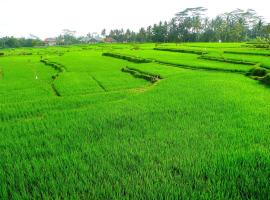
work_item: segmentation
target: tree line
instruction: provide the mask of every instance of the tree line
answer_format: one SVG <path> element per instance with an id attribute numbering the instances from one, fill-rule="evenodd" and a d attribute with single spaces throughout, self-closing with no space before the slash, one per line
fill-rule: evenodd
<path id="1" fill-rule="evenodd" d="M 256 11 L 251 9 L 245 10 L 238 9 L 221 14 L 213 18 L 210 18 L 206 15 L 207 9 L 203 7 L 197 7 L 195 8 L 187 8 L 180 12 L 176 13 L 172 19 L 168 21 L 160 21 L 159 23 L 151 25 L 145 28 L 143 27 L 137 32 L 133 31 L 130 29 L 125 30 L 123 29 L 115 29 L 106 34 L 106 29 L 102 30 L 100 36 L 112 38 L 118 42 L 153 42 L 157 43 L 168 42 L 216 42 L 220 41 L 225 42 L 240 42 L 254 40 L 266 42 L 270 43 L 270 24 L 265 21 L 263 17 L 259 16 Z M 0 38 L 0 48 L 3 48 L 43 46 L 44 42 L 36 37 L 30 39 L 10 37 Z M 62 45 L 66 45 L 84 43 L 89 43 L 91 35 L 76 37 L 75 36 L 74 32 L 65 29 L 64 33 L 57 37 L 57 44 Z"/>
<path id="2" fill-rule="evenodd" d="M 41 39 L 37 38 L 33 38 L 29 39 L 25 38 L 5 37 L 1 37 L 3 38 L 0 38 L 0 48 L 9 48 L 26 47 L 43 46 L 44 46 L 44 42 Z"/>
<path id="3" fill-rule="evenodd" d="M 146 28 L 140 28 L 139 32 L 134 32 L 129 29 L 125 30 L 121 29 L 110 30 L 109 36 L 120 42 L 215 42 L 219 41 L 226 42 L 238 42 L 247 41 L 258 38 L 262 40 L 270 38 L 270 23 L 266 23 L 263 18 L 257 14 L 254 10 L 250 9 L 246 10 L 237 9 L 233 11 L 219 15 L 211 19 L 205 15 L 207 9 L 202 7 L 197 7 L 195 8 L 188 8 L 178 13 L 169 21 L 160 22 Z"/>

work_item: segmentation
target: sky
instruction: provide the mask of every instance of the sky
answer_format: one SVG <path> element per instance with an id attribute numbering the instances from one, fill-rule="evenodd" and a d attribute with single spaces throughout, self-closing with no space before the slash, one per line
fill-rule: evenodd
<path id="1" fill-rule="evenodd" d="M 237 8 L 246 9 L 251 8 L 255 10 L 270 23 L 270 14 L 269 10 L 270 4 L 270 0 L 192 0 L 0 0 L 0 37 L 7 36 L 26 37 L 32 34 L 38 36 L 42 39 L 59 35 L 65 29 L 76 30 L 76 36 L 85 35 L 88 33 L 96 32 L 100 33 L 103 28 L 106 28 L 107 32 L 111 29 L 119 28 L 130 29 L 136 31 L 141 27 L 146 27 L 160 21 L 169 20 L 178 12 L 183 10 L 188 7 L 195 7 L 202 6 L 208 8 L 207 16 L 213 17 L 222 13 L 231 11 Z"/>

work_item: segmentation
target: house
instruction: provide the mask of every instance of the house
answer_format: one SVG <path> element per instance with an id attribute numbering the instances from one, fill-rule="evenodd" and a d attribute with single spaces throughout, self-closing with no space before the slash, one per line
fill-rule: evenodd
<path id="1" fill-rule="evenodd" d="M 104 42 L 109 43 L 116 43 L 117 41 L 111 37 L 106 37 L 104 40 Z"/>
<path id="2" fill-rule="evenodd" d="M 98 35 L 94 35 L 95 34 L 91 35 L 87 35 L 86 37 L 83 37 L 79 40 L 81 41 L 79 42 L 92 44 L 99 43 L 103 42 L 103 38 Z"/>
<path id="3" fill-rule="evenodd" d="M 98 40 L 94 39 L 96 38 L 91 38 L 88 42 L 88 43 L 93 44 L 98 43 Z"/>
<path id="4" fill-rule="evenodd" d="M 57 42 L 56 38 L 46 38 L 44 41 L 45 45 L 48 46 L 54 46 L 58 43 Z"/>
<path id="5" fill-rule="evenodd" d="M 93 38 L 98 42 L 103 42 L 104 41 L 104 37 L 97 35 Z"/>
<path id="6" fill-rule="evenodd" d="M 82 37 L 80 40 L 80 42 L 85 43 L 89 43 L 91 39 L 90 37 Z"/>
<path id="7" fill-rule="evenodd" d="M 99 43 L 103 42 L 103 38 L 97 38 L 99 37 L 93 38 L 85 37 L 80 40 L 82 43 L 86 43 L 91 44 Z"/>

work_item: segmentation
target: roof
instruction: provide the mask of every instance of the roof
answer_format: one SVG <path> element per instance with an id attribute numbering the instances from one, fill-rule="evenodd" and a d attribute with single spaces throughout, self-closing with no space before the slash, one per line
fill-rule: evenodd
<path id="1" fill-rule="evenodd" d="M 107 37 L 103 40 L 106 42 L 116 42 L 116 40 L 111 37 Z"/>
<path id="2" fill-rule="evenodd" d="M 47 38 L 43 41 L 46 42 L 56 42 L 56 38 Z"/>

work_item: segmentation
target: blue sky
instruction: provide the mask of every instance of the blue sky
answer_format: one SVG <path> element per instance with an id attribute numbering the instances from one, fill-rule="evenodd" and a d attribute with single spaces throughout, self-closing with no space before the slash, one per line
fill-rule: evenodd
<path id="1" fill-rule="evenodd" d="M 136 31 L 141 27 L 145 27 L 161 20 L 168 20 L 172 18 L 174 14 L 188 7 L 193 7 L 202 6 L 208 8 L 208 15 L 212 17 L 218 14 L 230 11 L 237 8 L 245 9 L 250 8 L 254 9 L 262 16 L 264 16 L 270 23 L 270 14 L 269 10 L 270 4 L 269 0 L 218 0 L 131 0 L 80 0 L 1 0 L 0 23 L 0 36 L 12 35 L 18 37 L 33 34 L 42 38 L 56 36 L 65 28 L 77 31 L 77 35 L 84 35 L 90 32 L 100 32 L 104 27 L 108 30 L 115 28 L 129 28 Z"/>

